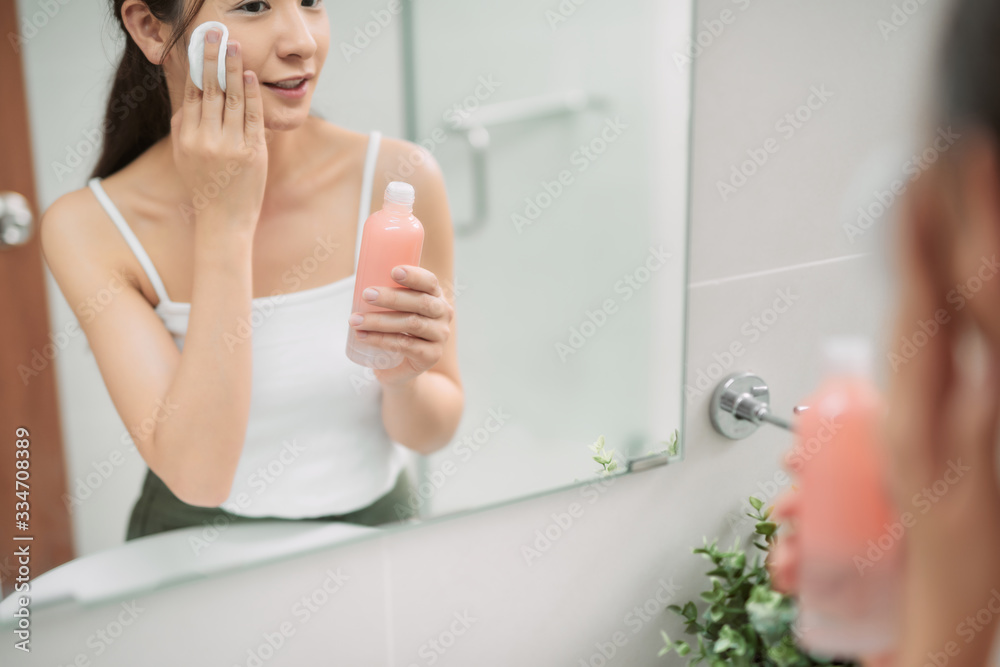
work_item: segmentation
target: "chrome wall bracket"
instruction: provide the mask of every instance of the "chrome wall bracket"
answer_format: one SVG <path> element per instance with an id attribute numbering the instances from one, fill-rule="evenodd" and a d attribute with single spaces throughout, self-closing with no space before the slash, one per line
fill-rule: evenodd
<path id="1" fill-rule="evenodd" d="M 488 151 L 491 141 L 490 130 L 496 126 L 553 117 L 559 118 L 592 110 L 604 110 L 610 106 L 610 99 L 600 94 L 592 94 L 579 90 L 571 90 L 480 106 L 474 113 L 453 122 L 447 130 L 465 137 L 471 151 L 471 164 L 473 207 L 473 215 L 470 221 L 464 222 L 454 221 L 455 236 L 464 236 L 480 231 L 487 224 L 490 210 L 488 180 Z"/>
<path id="2" fill-rule="evenodd" d="M 795 429 L 790 422 L 773 414 L 769 406 L 770 395 L 768 385 L 758 376 L 749 372 L 738 372 L 729 375 L 722 380 L 716 388 L 709 405 L 710 419 L 715 429 L 721 434 L 730 439 L 743 439 L 754 433 L 762 423 L 767 422 L 791 431 Z M 798 414 L 807 409 L 807 406 L 797 406 L 793 411 Z"/>

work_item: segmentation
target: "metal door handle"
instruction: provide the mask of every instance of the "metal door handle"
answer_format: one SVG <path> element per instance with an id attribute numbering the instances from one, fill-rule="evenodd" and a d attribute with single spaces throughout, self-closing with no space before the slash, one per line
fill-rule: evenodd
<path id="1" fill-rule="evenodd" d="M 25 245 L 32 236 L 34 229 L 34 217 L 28 200 L 19 193 L 11 191 L 2 191 L 0 195 L 0 248 Z"/>

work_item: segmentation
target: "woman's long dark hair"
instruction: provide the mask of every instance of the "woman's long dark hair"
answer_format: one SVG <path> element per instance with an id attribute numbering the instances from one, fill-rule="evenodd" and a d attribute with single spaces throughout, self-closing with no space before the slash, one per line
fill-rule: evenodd
<path id="1" fill-rule="evenodd" d="M 110 0 L 115 20 L 125 39 L 125 45 L 109 96 L 102 128 L 103 136 L 101 154 L 90 176 L 104 178 L 126 166 L 152 145 L 170 133 L 171 107 L 163 66 L 151 64 L 125 27 L 121 11 L 124 0 Z M 186 0 L 144 0 L 151 13 L 160 21 L 174 27 L 164 51 L 165 55 L 182 37 L 205 1 L 193 0 L 185 16 L 180 16 Z"/>
<path id="2" fill-rule="evenodd" d="M 964 125 L 977 125 L 992 132 L 994 136 L 1000 138 L 1000 3 L 995 0 L 957 0 L 950 8 L 938 65 L 937 80 L 937 100 L 939 120 Z"/>

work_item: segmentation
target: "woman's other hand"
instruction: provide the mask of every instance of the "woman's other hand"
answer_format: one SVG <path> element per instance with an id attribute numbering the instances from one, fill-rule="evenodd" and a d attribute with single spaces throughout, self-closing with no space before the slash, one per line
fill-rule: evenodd
<path id="1" fill-rule="evenodd" d="M 405 287 L 375 286 L 367 288 L 362 295 L 369 304 L 389 308 L 397 312 L 377 312 L 353 313 L 350 325 L 356 329 L 358 337 L 366 343 L 404 356 L 403 362 L 392 369 L 374 369 L 375 378 L 384 386 L 403 385 L 431 368 L 443 357 L 446 343 L 451 335 L 450 327 L 454 317 L 454 309 L 445 296 L 434 273 L 419 266 L 401 265 L 393 268 L 392 278 Z M 371 289 L 378 294 L 373 299 L 367 299 Z M 398 274 L 400 270 L 405 271 L 405 277 Z"/>

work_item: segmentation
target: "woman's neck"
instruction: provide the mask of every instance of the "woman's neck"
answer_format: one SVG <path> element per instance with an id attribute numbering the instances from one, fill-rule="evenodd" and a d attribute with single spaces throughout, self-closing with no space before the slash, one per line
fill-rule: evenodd
<path id="1" fill-rule="evenodd" d="M 265 133 L 267 144 L 268 159 L 267 175 L 265 185 L 265 199 L 268 191 L 297 176 L 308 162 L 312 148 L 317 147 L 316 135 L 318 119 L 309 115 L 300 127 L 294 129 L 278 131 L 268 130 Z"/>

